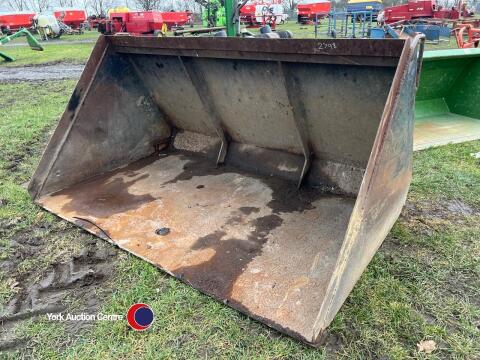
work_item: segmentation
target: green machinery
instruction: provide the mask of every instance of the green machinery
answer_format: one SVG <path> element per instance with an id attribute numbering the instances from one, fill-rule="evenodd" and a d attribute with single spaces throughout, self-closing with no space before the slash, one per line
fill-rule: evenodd
<path id="1" fill-rule="evenodd" d="M 11 35 L 5 36 L 1 36 L 0 39 L 0 45 L 3 45 L 9 42 L 14 39 L 22 36 L 26 36 L 28 44 L 31 48 L 32 50 L 43 51 L 43 48 L 34 36 L 26 29 L 22 29 L 17 32 Z M 2 52 L 0 52 L 0 57 L 4 59 L 5 61 L 10 62 L 15 61 L 15 58 L 12 57 Z"/>
<path id="2" fill-rule="evenodd" d="M 428 51 L 424 53 L 419 87 L 416 96 L 415 117 L 414 148 L 418 150 L 434 146 L 480 139 L 480 103 L 478 99 L 480 92 L 480 49 L 458 49 L 434 51 Z"/>
<path id="3" fill-rule="evenodd" d="M 211 27 L 226 26 L 226 21 L 224 1 L 222 0 L 209 0 L 205 1 L 202 1 L 201 4 L 206 9 L 202 13 L 202 25 L 205 27 Z"/>
<path id="4" fill-rule="evenodd" d="M 236 0 L 194 0 L 205 9 L 202 15 L 202 23 L 204 27 L 226 27 L 227 36 L 232 37 L 238 35 L 239 31 L 239 13 L 240 9 L 246 2 L 239 2 Z"/>

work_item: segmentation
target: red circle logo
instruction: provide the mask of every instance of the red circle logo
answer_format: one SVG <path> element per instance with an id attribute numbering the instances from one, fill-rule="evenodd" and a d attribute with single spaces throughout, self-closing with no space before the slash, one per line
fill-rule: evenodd
<path id="1" fill-rule="evenodd" d="M 151 308 L 146 304 L 142 303 L 133 304 L 129 309 L 127 313 L 127 319 L 129 326 L 133 329 L 137 331 L 142 331 L 148 329 L 154 321 L 154 314 Z"/>

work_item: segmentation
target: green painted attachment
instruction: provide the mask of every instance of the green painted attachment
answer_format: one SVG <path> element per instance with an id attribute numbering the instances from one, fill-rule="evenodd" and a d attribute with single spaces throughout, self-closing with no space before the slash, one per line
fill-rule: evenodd
<path id="1" fill-rule="evenodd" d="M 455 49 L 453 50 L 429 51 L 424 53 L 420 85 L 416 97 L 414 145 L 415 150 L 452 143 L 456 143 L 473 140 L 480 138 L 480 102 L 478 101 L 480 92 L 480 49 Z"/>
<path id="2" fill-rule="evenodd" d="M 27 37 L 27 41 L 32 50 L 43 51 L 43 47 L 41 45 L 33 35 L 26 29 L 22 29 L 17 32 L 11 35 L 10 35 L 0 38 L 0 45 L 3 45 L 9 42 L 18 37 L 25 36 Z M 0 57 L 4 59 L 5 61 L 10 62 L 15 61 L 15 58 L 12 57 L 4 53 L 0 52 Z"/>
<path id="3" fill-rule="evenodd" d="M 12 57 L 7 54 L 0 52 L 0 58 L 3 58 L 5 61 L 10 62 L 15 61 L 15 58 Z"/>

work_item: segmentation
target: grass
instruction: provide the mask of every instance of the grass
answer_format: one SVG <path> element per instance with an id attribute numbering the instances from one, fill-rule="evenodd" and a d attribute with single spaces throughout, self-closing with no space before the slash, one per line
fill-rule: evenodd
<path id="1" fill-rule="evenodd" d="M 150 330 L 140 333 L 130 331 L 125 322 L 96 322 L 92 327 L 77 333 L 69 332 L 65 323 L 49 322 L 42 316 L 24 322 L 14 331 L 19 338 L 28 339 L 25 350 L 1 354 L 5 358 L 31 357 L 38 359 L 68 358 L 73 359 L 155 358 L 322 359 L 328 358 L 363 359 L 371 358 L 396 359 L 416 358 L 427 359 L 480 359 L 480 160 L 470 155 L 480 152 L 480 141 L 451 145 L 414 153 L 414 174 L 406 208 L 382 246 L 373 259 L 329 328 L 326 345 L 318 349 L 312 349 L 276 332 L 201 294 L 131 255 L 121 255 L 116 265 L 116 275 L 105 284 L 106 296 L 101 311 L 106 314 L 124 314 L 132 303 L 141 301 L 151 305 L 157 318 Z M 0 260 L 11 256 L 10 244 L 21 234 L 43 238 L 49 245 L 39 256 L 22 259 L 17 268 L 19 274 L 45 269 L 76 251 L 80 237 L 91 237 L 33 205 L 24 186 L 33 172 L 50 133 L 65 107 L 75 82 L 69 81 L 0 84 L 0 202 Z M 8 273 L 0 272 L 0 304 L 5 304 L 19 287 Z M 71 45 L 47 45 L 62 51 L 59 55 L 70 59 L 90 43 Z M 418 353 L 416 344 L 422 340 L 434 340 L 438 348 L 431 354 Z M 49 224 L 51 230 L 39 232 L 38 223 Z M 66 305 L 73 309 L 78 299 L 66 299 Z M 73 49 L 66 57 L 64 49 Z"/>
<path id="2" fill-rule="evenodd" d="M 9 63 L 0 61 L 0 67 L 5 66 L 11 66 L 13 67 L 27 65 L 35 65 L 47 63 L 63 62 L 80 63 L 85 63 L 89 56 L 93 48 L 95 42 L 99 35 L 97 31 L 88 31 L 80 35 L 64 35 L 57 39 L 53 39 L 47 42 L 43 41 L 40 42 L 45 51 L 33 51 L 27 46 L 8 46 L 0 48 L 0 50 L 15 58 L 17 61 Z M 26 40 L 23 36 L 14 40 L 8 44 L 26 44 Z"/>
<path id="3" fill-rule="evenodd" d="M 131 303 L 142 301 L 149 303 L 157 314 L 157 320 L 152 330 L 140 335 L 131 332 L 121 323 L 110 324 L 100 323 L 64 354 L 73 359 L 130 357 L 134 352 L 138 357 L 181 358 L 278 358 L 319 359 L 337 357 L 349 359 L 372 358 L 402 359 L 427 357 L 417 352 L 416 345 L 420 340 L 433 339 L 440 348 L 427 358 L 436 359 L 452 358 L 472 359 L 480 357 L 480 262 L 480 215 L 461 217 L 452 213 L 437 213 L 436 206 L 449 199 L 455 199 L 474 206 L 480 198 L 480 187 L 472 188 L 469 182 L 458 182 L 446 176 L 440 186 L 434 177 L 416 177 L 433 163 L 444 163 L 453 173 L 458 165 L 479 183 L 478 162 L 469 153 L 480 151 L 480 141 L 421 152 L 415 155 L 414 180 L 408 203 L 414 206 L 428 202 L 427 208 L 412 215 L 407 212 L 398 222 L 356 286 L 329 329 L 329 337 L 336 343 L 318 350 L 308 348 L 286 337 L 277 334 L 169 277 L 140 260 L 130 257 L 121 264 L 115 292 L 104 308 L 105 313 L 124 313 Z M 54 339 L 46 348 L 54 349 L 57 343 Z"/>
<path id="4" fill-rule="evenodd" d="M 44 51 L 33 51 L 27 46 L 6 47 L 1 49 L 1 50 L 9 55 L 14 57 L 17 60 L 13 62 L 0 62 L 0 69 L 2 66 L 11 67 L 15 67 L 27 65 L 38 65 L 48 63 L 66 62 L 82 64 L 86 62 L 94 46 L 94 43 L 68 44 L 42 44 L 44 47 Z"/>
<path id="5" fill-rule="evenodd" d="M 47 42 L 41 42 L 47 44 L 56 44 L 69 42 L 76 41 L 74 42 L 83 41 L 95 41 L 100 34 L 96 31 L 86 31 L 82 34 L 62 35 L 60 38 L 52 39 Z M 26 44 L 26 40 L 23 36 L 10 41 L 9 44 Z M 39 35 L 35 34 L 33 35 L 38 39 L 40 39 Z"/>
<path id="6" fill-rule="evenodd" d="M 60 38 L 56 39 L 50 40 L 50 43 L 64 42 L 81 41 L 86 41 L 88 40 L 95 41 L 100 35 L 99 31 L 93 30 L 91 31 L 86 31 L 82 34 L 76 35 L 77 34 L 67 35 L 62 35 Z"/>

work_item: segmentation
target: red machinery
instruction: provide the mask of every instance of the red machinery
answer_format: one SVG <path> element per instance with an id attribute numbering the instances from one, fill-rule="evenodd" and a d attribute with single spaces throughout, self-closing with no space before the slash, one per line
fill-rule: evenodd
<path id="1" fill-rule="evenodd" d="M 475 28 L 470 24 L 464 24 L 459 27 L 454 29 L 454 31 L 458 48 L 478 48 L 480 41 L 480 28 Z M 465 40 L 465 36 L 468 38 Z"/>
<path id="2" fill-rule="evenodd" d="M 100 16 L 92 15 L 87 18 L 87 20 L 90 29 L 97 29 L 101 23 L 102 25 L 103 23 L 103 27 L 106 21 L 106 17 L 104 16 Z"/>
<path id="3" fill-rule="evenodd" d="M 167 29 L 169 30 L 173 27 L 182 26 L 192 21 L 192 13 L 187 11 L 181 12 L 170 12 L 148 11 L 138 11 L 136 12 L 111 12 L 108 19 L 95 19 L 99 31 L 103 33 L 112 34 L 123 32 L 127 32 L 133 35 L 151 35 Z"/>
<path id="4" fill-rule="evenodd" d="M 451 19 L 456 20 L 460 18 L 461 3 L 458 7 L 447 8 L 437 5 L 435 0 L 416 1 L 412 0 L 405 4 L 384 8 L 385 23 L 391 23 L 403 20 L 409 20 L 421 18 Z"/>
<path id="5" fill-rule="evenodd" d="M 105 23 L 99 23 L 98 28 L 100 32 L 111 34 L 122 32 L 127 32 L 133 35 L 139 35 L 154 34 L 158 31 L 161 31 L 164 24 L 162 13 L 157 11 L 142 11 L 140 12 L 134 12 L 112 13 L 110 15 L 110 19 L 105 21 Z"/>
<path id="6" fill-rule="evenodd" d="M 251 2 L 247 2 L 240 10 L 240 21 L 245 24 L 250 25 L 256 23 L 256 3 Z"/>
<path id="7" fill-rule="evenodd" d="M 170 12 L 163 12 L 161 13 L 163 20 L 163 21 L 167 26 L 168 30 L 170 30 L 174 27 L 180 27 L 188 23 L 192 23 L 193 19 L 192 17 L 193 15 L 191 11 L 183 11 L 175 12 L 177 11 L 172 11 Z"/>
<path id="8" fill-rule="evenodd" d="M 30 28 L 32 25 L 34 16 L 36 15 L 35 12 L 13 12 L 9 13 L 0 13 L 0 26 L 6 33 L 13 32 L 17 31 L 22 28 Z"/>
<path id="9" fill-rule="evenodd" d="M 249 28 L 256 28 L 262 26 L 269 25 L 273 29 L 275 28 L 277 23 L 283 22 L 285 19 L 285 15 L 283 10 L 283 6 L 279 0 L 272 0 L 268 1 L 260 0 L 249 0 L 240 10 L 240 21 Z"/>
<path id="10" fill-rule="evenodd" d="M 304 24 L 308 24 L 314 22 L 317 15 L 319 18 L 323 18 L 327 16 L 331 9 L 331 2 L 328 0 L 299 0 L 298 4 L 297 2 L 298 23 Z"/>
<path id="11" fill-rule="evenodd" d="M 80 28 L 81 24 L 87 20 L 86 11 L 79 9 L 59 9 L 54 11 L 54 16 L 59 20 L 74 29 Z"/>

